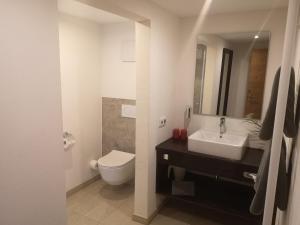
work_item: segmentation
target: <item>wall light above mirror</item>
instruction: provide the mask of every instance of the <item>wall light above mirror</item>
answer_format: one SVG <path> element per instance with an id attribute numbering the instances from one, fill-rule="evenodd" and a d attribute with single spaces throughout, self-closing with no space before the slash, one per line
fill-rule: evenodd
<path id="1" fill-rule="evenodd" d="M 201 114 L 223 116 L 238 118 L 250 117 L 256 119 L 261 119 L 266 72 L 268 57 L 268 53 L 270 38 L 270 32 L 265 31 L 261 32 L 257 32 L 202 34 L 198 36 L 197 44 L 193 107 L 194 114 Z"/>

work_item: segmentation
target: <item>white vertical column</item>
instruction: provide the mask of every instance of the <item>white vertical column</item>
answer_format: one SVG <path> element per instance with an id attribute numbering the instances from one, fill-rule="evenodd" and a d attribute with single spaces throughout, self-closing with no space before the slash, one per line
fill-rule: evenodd
<path id="1" fill-rule="evenodd" d="M 149 155 L 150 137 L 149 118 L 150 104 L 149 100 L 150 74 L 150 27 L 149 27 L 137 22 L 135 23 L 136 35 L 136 104 L 136 148 L 135 171 L 135 189 L 134 212 L 135 219 L 137 220 L 141 218 L 147 219 L 149 217 L 148 210 L 149 196 L 148 198 L 149 180 Z"/>
<path id="2" fill-rule="evenodd" d="M 292 60 L 292 55 L 295 41 L 297 24 L 299 10 L 299 6 L 300 0 L 290 0 L 288 8 L 287 24 L 286 26 L 284 42 L 282 63 L 278 95 L 274 128 L 273 139 L 271 149 L 271 156 L 269 170 L 268 183 L 266 196 L 266 200 L 264 212 L 263 225 L 272 225 L 272 220 L 274 207 L 276 188 L 278 173 L 279 164 L 281 149 L 283 132 L 287 101 L 288 92 L 290 76 L 290 72 Z"/>

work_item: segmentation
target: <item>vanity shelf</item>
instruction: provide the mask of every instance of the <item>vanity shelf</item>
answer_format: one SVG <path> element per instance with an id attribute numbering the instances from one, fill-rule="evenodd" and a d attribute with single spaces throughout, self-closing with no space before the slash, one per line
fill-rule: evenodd
<path id="1" fill-rule="evenodd" d="M 249 208 L 255 192 L 253 188 L 254 183 L 252 179 L 245 178 L 244 173 L 257 173 L 263 152 L 263 150 L 247 148 L 243 158 L 239 161 L 235 161 L 188 151 L 187 142 L 175 141 L 170 139 L 156 146 L 157 153 L 156 192 L 162 194 L 175 201 L 195 206 L 203 216 L 208 217 L 224 224 L 231 224 L 256 225 L 261 224 L 262 217 L 258 216 L 254 216 L 249 213 Z M 169 166 L 181 167 L 186 169 L 185 181 L 193 181 L 195 184 L 195 196 L 191 197 L 185 196 L 178 196 L 172 195 L 172 180 L 170 180 L 168 175 L 169 171 Z"/>

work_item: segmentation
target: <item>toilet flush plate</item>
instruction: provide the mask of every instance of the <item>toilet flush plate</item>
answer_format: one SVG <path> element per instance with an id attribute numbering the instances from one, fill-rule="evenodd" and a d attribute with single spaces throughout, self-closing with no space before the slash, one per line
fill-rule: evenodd
<path id="1" fill-rule="evenodd" d="M 122 104 L 121 115 L 122 117 L 131 118 L 136 118 L 136 106 L 134 105 L 130 105 Z"/>

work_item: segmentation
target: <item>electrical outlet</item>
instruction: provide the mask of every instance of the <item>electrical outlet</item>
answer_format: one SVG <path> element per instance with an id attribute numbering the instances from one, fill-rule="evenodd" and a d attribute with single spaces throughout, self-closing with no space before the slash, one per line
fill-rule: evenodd
<path id="1" fill-rule="evenodd" d="M 159 122 L 159 128 L 161 128 L 165 127 L 167 122 L 167 118 L 165 116 L 161 116 L 163 117 L 160 117 Z"/>

